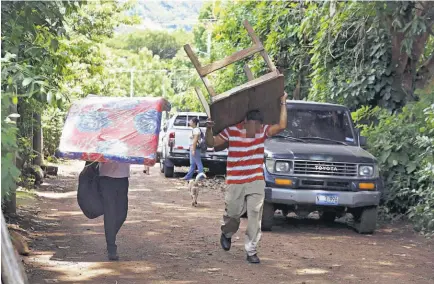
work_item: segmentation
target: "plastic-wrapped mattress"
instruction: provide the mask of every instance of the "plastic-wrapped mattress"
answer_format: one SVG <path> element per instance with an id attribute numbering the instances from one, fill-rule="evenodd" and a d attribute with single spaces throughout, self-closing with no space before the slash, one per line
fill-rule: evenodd
<path id="1" fill-rule="evenodd" d="M 68 113 L 63 129 L 59 147 L 58 156 L 64 158 L 103 162 L 110 161 L 151 166 L 155 165 L 162 115 L 163 111 L 169 110 L 170 106 L 168 102 L 161 98 L 141 98 L 109 97 L 90 96 L 73 104 Z"/>

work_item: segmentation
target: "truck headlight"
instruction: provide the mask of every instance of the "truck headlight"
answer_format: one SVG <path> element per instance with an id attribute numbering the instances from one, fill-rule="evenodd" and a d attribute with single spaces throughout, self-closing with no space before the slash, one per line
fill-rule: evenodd
<path id="1" fill-rule="evenodd" d="M 364 177 L 373 177 L 375 173 L 375 171 L 374 166 L 370 165 L 360 165 L 359 168 L 359 176 Z"/>
<path id="2" fill-rule="evenodd" d="M 289 162 L 279 161 L 277 161 L 275 165 L 275 172 L 278 173 L 289 173 L 291 169 L 291 166 Z"/>
<path id="3" fill-rule="evenodd" d="M 272 159 L 266 159 L 265 162 L 266 168 L 268 172 L 272 173 L 283 174 L 287 174 L 291 172 L 292 170 L 292 162 L 290 161 L 276 161 Z"/>

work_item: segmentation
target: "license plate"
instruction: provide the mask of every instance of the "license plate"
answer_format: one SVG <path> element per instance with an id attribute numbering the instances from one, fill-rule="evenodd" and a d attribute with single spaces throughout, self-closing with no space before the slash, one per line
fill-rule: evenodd
<path id="1" fill-rule="evenodd" d="M 316 199 L 316 204 L 321 205 L 338 205 L 338 195 L 332 194 L 317 194 Z"/>

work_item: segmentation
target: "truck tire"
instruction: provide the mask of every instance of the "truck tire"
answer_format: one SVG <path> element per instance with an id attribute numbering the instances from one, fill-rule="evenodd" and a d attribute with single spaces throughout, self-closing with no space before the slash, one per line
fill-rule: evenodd
<path id="1" fill-rule="evenodd" d="M 355 224 L 355 227 L 358 233 L 363 234 L 370 234 L 374 232 L 376 228 L 378 211 L 377 213 L 377 208 L 376 206 L 374 207 L 366 207 L 361 211 L 360 218 Z"/>
<path id="2" fill-rule="evenodd" d="M 273 222 L 275 210 L 275 208 L 273 204 L 268 202 L 264 202 L 263 208 L 263 212 L 261 226 L 261 230 L 264 231 L 271 231 L 273 226 Z"/>
<path id="3" fill-rule="evenodd" d="M 167 178 L 172 178 L 174 175 L 174 169 L 173 165 L 172 167 L 169 167 L 165 165 L 163 165 L 164 176 Z"/>
<path id="4" fill-rule="evenodd" d="M 320 220 L 326 223 L 334 223 L 335 220 L 337 215 L 336 212 L 330 211 L 324 211 L 320 213 Z"/>

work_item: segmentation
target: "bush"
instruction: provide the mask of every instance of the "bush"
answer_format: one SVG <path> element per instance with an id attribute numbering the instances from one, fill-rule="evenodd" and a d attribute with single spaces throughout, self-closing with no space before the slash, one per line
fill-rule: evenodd
<path id="1" fill-rule="evenodd" d="M 413 194 L 417 200 L 417 204 L 409 210 L 410 214 L 409 215 L 410 219 L 414 221 L 416 229 L 423 232 L 430 232 L 434 233 L 434 103 L 429 108 L 425 109 L 426 118 L 425 120 L 429 126 L 427 131 L 427 135 L 417 137 L 417 146 L 421 149 L 425 149 L 421 155 L 423 157 L 422 162 L 422 167 L 416 174 L 418 181 L 419 187 L 412 191 Z"/>
<path id="2" fill-rule="evenodd" d="M 43 139 L 44 141 L 43 145 L 43 149 L 44 157 L 48 160 L 55 160 L 54 156 L 57 149 L 59 145 L 65 118 L 65 112 L 57 108 L 49 108 L 44 111 L 42 118 L 43 132 Z"/>
<path id="3" fill-rule="evenodd" d="M 361 130 L 361 134 L 368 138 L 368 149 L 378 160 L 385 187 L 385 201 L 386 211 L 395 214 L 407 214 L 414 223 L 416 229 L 426 231 L 434 231 L 434 184 L 433 159 L 434 113 L 434 105 L 429 105 L 430 98 L 426 97 L 426 99 L 418 102 L 408 104 L 398 113 L 391 113 L 384 109 L 378 107 L 372 108 L 364 107 L 353 113 L 353 118 Z"/>

